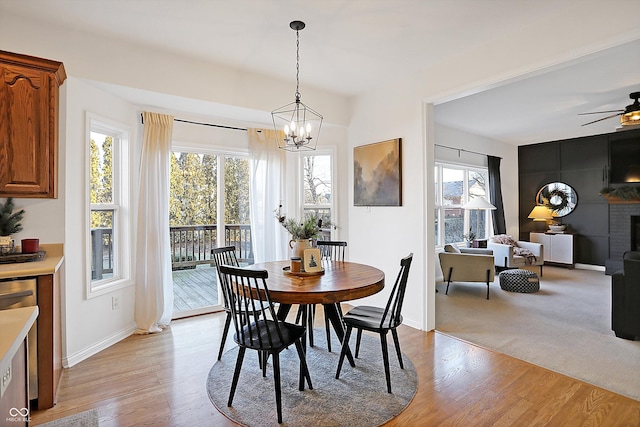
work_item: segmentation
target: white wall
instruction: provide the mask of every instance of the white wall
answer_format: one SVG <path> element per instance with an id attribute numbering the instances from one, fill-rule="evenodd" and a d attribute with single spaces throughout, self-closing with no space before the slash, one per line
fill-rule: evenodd
<path id="1" fill-rule="evenodd" d="M 351 250 L 351 260 L 376 266 L 385 272 L 387 288 L 374 296 L 366 298 L 363 302 L 384 305 L 400 267 L 400 259 L 410 253 L 414 253 L 403 310 L 404 322 L 414 327 L 422 329 L 424 322 L 425 280 L 426 240 L 428 233 L 426 229 L 427 219 L 425 215 L 425 151 L 423 121 L 423 105 L 415 97 L 415 86 L 408 82 L 397 84 L 391 91 L 383 91 L 357 100 L 349 129 L 350 196 L 348 201 L 350 230 L 348 239 Z M 402 141 L 402 207 L 353 207 L 353 147 L 400 137 Z"/>
<path id="2" fill-rule="evenodd" d="M 64 85 L 67 101 L 60 106 L 66 112 L 65 131 L 61 137 L 66 167 L 60 170 L 65 182 L 65 215 L 64 219 L 65 267 L 63 279 L 63 334 L 65 342 L 63 353 L 65 365 L 70 366 L 129 335 L 135 330 L 133 314 L 134 300 L 134 289 L 132 285 L 109 293 L 88 299 L 86 293 L 87 269 L 90 265 L 86 237 L 89 232 L 86 225 L 87 211 L 86 166 L 87 146 L 85 126 L 87 112 L 121 123 L 129 127 L 134 156 L 131 161 L 132 169 L 132 189 L 137 188 L 138 167 L 140 150 L 139 137 L 139 118 L 136 107 L 112 95 L 88 85 L 79 79 L 70 76 Z M 112 296 L 119 297 L 120 309 L 112 310 Z M 134 190 L 133 200 L 138 199 Z"/>

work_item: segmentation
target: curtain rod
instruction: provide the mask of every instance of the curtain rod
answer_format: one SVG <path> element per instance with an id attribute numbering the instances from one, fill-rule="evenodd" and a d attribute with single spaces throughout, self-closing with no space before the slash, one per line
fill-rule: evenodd
<path id="1" fill-rule="evenodd" d="M 481 153 L 473 151 L 460 148 L 455 148 L 442 145 L 438 144 L 434 144 L 434 146 L 445 148 L 457 151 L 459 156 L 460 152 L 467 152 L 473 154 L 484 156 L 488 156 L 489 155 L 485 153 Z M 498 157 L 498 158 L 502 159 L 502 157 Z M 498 156 L 493 156 L 496 157 Z"/>
<path id="2" fill-rule="evenodd" d="M 179 122 L 206 126 L 215 127 L 234 130 L 247 131 L 247 128 L 242 128 L 229 126 L 214 124 L 199 122 L 191 121 L 182 119 L 174 118 L 174 121 Z M 141 113 L 141 121 L 143 125 L 144 123 L 143 116 Z"/>

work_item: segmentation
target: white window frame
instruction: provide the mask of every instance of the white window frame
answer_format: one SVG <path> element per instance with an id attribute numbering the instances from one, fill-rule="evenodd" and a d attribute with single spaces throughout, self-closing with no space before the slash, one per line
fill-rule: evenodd
<path id="1" fill-rule="evenodd" d="M 436 185 L 435 216 L 439 229 L 435 232 L 438 239 L 436 243 L 436 248 L 442 248 L 445 244 L 444 225 L 445 209 L 462 209 L 462 206 L 469 201 L 469 174 L 471 171 L 480 173 L 485 175 L 486 179 L 486 191 L 487 197 L 489 196 L 488 179 L 488 168 L 474 165 L 460 164 L 436 161 L 434 174 L 437 174 Z M 459 170 L 463 171 L 463 194 L 461 204 L 451 205 L 443 205 L 443 168 Z M 488 213 L 485 222 L 485 236 L 491 236 L 493 231 L 492 221 L 488 220 L 491 218 Z M 464 221 L 464 230 L 468 230 L 470 223 L 470 212 L 465 209 L 463 213 Z M 461 241 L 459 242 L 454 242 L 452 244 L 461 245 L 465 242 Z"/>
<path id="2" fill-rule="evenodd" d="M 86 116 L 85 172 L 86 176 L 86 196 L 87 204 L 85 220 L 86 238 L 86 290 L 87 298 L 93 298 L 129 286 L 133 285 L 132 262 L 132 228 L 131 173 L 131 154 L 130 131 L 129 126 L 92 113 L 87 111 Z M 114 137 L 113 152 L 113 204 L 90 204 L 90 144 L 92 132 L 97 132 Z M 114 269 L 112 277 L 92 281 L 91 262 L 92 258 L 91 235 L 91 211 L 114 211 L 113 226 L 113 261 Z"/>
<path id="3" fill-rule="evenodd" d="M 336 179 L 337 174 L 335 160 L 336 162 L 335 147 L 323 147 L 311 152 L 301 152 L 299 158 L 299 177 L 298 181 L 300 184 L 299 194 L 301 210 L 300 214 L 303 215 L 306 209 L 330 209 L 331 230 L 331 239 L 334 240 L 337 238 L 336 233 L 337 217 L 336 204 L 336 200 L 338 200 L 338 188 L 336 185 L 337 180 Z M 307 205 L 304 201 L 304 165 L 303 156 L 329 156 L 331 163 L 331 203 L 314 205 Z"/>

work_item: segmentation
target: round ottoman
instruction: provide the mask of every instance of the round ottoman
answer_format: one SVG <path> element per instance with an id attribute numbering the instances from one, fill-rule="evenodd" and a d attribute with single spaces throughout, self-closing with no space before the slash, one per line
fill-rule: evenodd
<path id="1" fill-rule="evenodd" d="M 499 275 L 499 281 L 501 289 L 512 292 L 529 293 L 538 292 L 540 288 L 539 283 L 539 279 L 536 273 L 528 270 L 520 269 L 503 270 Z"/>

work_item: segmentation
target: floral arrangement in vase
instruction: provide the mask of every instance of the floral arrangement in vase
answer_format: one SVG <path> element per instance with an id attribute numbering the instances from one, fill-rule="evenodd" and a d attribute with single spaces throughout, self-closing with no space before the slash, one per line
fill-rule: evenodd
<path id="1" fill-rule="evenodd" d="M 282 204 L 275 210 L 276 218 L 280 223 L 291 235 L 293 240 L 304 240 L 316 238 L 319 234 L 323 225 L 323 220 L 314 214 L 307 215 L 303 221 L 292 218 L 286 218 L 286 215 L 282 211 Z M 325 220 L 324 225 L 327 226 L 331 226 Z"/>

